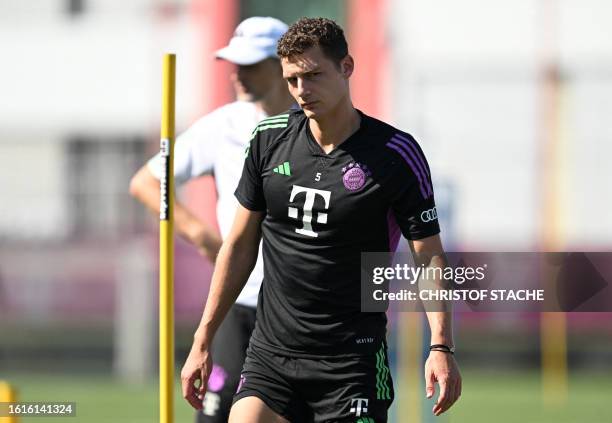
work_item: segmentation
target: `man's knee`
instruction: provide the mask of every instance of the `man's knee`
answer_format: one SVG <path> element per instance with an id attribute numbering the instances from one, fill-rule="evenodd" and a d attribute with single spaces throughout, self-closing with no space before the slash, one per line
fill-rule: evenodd
<path id="1" fill-rule="evenodd" d="M 289 421 L 276 413 L 259 398 L 254 396 L 249 396 L 240 399 L 234 403 L 230 411 L 229 423 L 290 423 Z"/>

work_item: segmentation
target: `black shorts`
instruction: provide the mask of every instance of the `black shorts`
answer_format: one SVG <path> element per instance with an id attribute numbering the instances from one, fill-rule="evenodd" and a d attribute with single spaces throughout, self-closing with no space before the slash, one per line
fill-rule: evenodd
<path id="1" fill-rule="evenodd" d="M 248 349 L 239 387 L 233 402 L 245 397 L 252 396 L 258 397 L 275 412 L 293 423 L 329 423 L 333 422 L 368 423 L 387 423 L 387 411 L 394 398 L 393 385 L 389 369 L 386 344 L 383 344 L 375 355 L 352 357 L 314 358 L 297 358 L 278 354 L 256 347 L 251 344 Z"/>
<path id="2" fill-rule="evenodd" d="M 208 388 L 203 401 L 203 409 L 196 412 L 196 423 L 226 423 L 228 419 L 233 397 L 238 385 L 250 338 L 255 325 L 256 308 L 234 304 L 217 331 L 212 345 L 213 369 L 208 382 Z"/>

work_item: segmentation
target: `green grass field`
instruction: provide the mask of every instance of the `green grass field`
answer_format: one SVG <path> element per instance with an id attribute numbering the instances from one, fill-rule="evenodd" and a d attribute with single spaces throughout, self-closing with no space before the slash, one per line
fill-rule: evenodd
<path id="1" fill-rule="evenodd" d="M 548 410 L 541 405 L 541 394 L 538 374 L 534 372 L 505 372 L 489 373 L 463 369 L 464 382 L 463 395 L 446 419 L 424 418 L 421 423 L 431 422 L 490 423 L 612 423 L 612 377 L 608 374 L 581 373 L 570 376 L 570 392 L 566 406 Z M 118 384 L 108 377 L 75 377 L 28 374 L 6 374 L 1 377 L 6 378 L 18 387 L 21 401 L 73 401 L 77 403 L 77 416 L 72 418 L 52 418 L 52 422 L 125 423 L 153 423 L 157 421 L 158 393 L 156 384 L 132 387 Z M 180 396 L 177 382 L 175 414 L 177 422 L 193 422 L 193 412 Z M 38 418 L 22 418 L 21 423 L 35 423 L 45 421 Z M 396 397 L 396 403 L 402 400 Z"/>
<path id="2" fill-rule="evenodd" d="M 463 393 L 460 400 L 449 413 L 450 422 L 478 423 L 482 422 L 509 423 L 612 423 L 612 409 L 610 405 L 612 398 L 612 378 L 609 373 L 585 373 L 570 375 L 568 399 L 564 406 L 544 407 L 542 403 L 542 394 L 539 373 L 517 372 L 491 373 L 463 370 Z"/>

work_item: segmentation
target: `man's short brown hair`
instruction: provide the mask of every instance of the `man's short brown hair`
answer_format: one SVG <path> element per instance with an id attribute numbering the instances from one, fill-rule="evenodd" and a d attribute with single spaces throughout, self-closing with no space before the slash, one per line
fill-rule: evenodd
<path id="1" fill-rule="evenodd" d="M 302 54 L 311 47 L 319 46 L 324 54 L 337 65 L 348 53 L 348 46 L 342 29 L 335 21 L 325 18 L 309 18 L 303 17 L 291 25 L 278 42 L 277 53 L 280 58 L 288 58 L 293 56 Z"/>

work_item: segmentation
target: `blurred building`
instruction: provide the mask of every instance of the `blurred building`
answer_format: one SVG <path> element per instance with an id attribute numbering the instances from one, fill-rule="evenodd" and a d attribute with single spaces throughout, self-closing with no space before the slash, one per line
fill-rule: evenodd
<path id="1" fill-rule="evenodd" d="M 160 102 L 161 54 L 166 51 L 177 52 L 177 131 L 184 129 L 198 116 L 231 97 L 226 67 L 212 60 L 210 53 L 226 41 L 238 19 L 253 14 L 270 15 L 291 21 L 302 15 L 332 16 L 345 24 L 356 63 L 353 87 L 357 107 L 413 133 L 429 158 L 449 249 L 525 251 L 552 246 L 557 249 L 608 250 L 612 242 L 612 221 L 605 212 L 611 205 L 612 169 L 606 163 L 612 152 L 612 128 L 607 121 L 612 109 L 612 4 L 606 0 L 454 1 L 450 0 L 242 1 L 215 2 L 211 0 L 10 0 L 0 2 L 0 158 L 1 202 L 0 213 L 0 366 L 33 356 L 36 346 L 26 340 L 28 333 L 51 334 L 44 344 L 71 327 L 71 347 L 83 345 L 82 359 L 104 357 L 111 351 L 118 310 L 117 293 L 126 281 L 122 259 L 140 251 L 154 264 L 140 276 L 151 284 L 151 298 L 143 296 L 143 307 L 149 307 L 155 299 L 155 222 L 127 193 L 129 178 L 157 148 Z M 211 268 L 179 241 L 177 257 L 177 313 L 187 334 L 200 312 Z M 191 191 L 186 199 L 200 205 L 199 191 Z"/>

